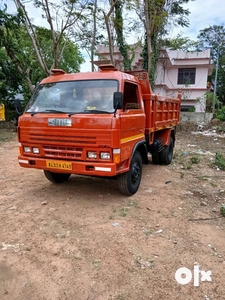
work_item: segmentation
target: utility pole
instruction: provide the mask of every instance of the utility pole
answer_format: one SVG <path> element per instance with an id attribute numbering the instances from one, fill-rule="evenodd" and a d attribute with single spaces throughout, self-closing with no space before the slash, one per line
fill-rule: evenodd
<path id="1" fill-rule="evenodd" d="M 218 46 L 217 52 L 216 67 L 216 72 L 215 76 L 214 91 L 213 103 L 212 112 L 214 116 L 215 108 L 216 96 L 217 88 L 218 72 L 219 56 L 219 44 Z"/>

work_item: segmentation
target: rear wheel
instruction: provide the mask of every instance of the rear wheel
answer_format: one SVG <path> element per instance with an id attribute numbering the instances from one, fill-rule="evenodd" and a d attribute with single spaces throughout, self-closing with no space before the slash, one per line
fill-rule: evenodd
<path id="1" fill-rule="evenodd" d="M 45 177 L 50 181 L 54 183 L 61 183 L 68 180 L 71 175 L 72 174 L 62 173 L 56 173 L 45 170 L 44 171 Z"/>
<path id="2" fill-rule="evenodd" d="M 118 176 L 118 183 L 120 192 L 125 195 L 130 196 L 136 193 L 139 187 L 142 175 L 142 158 L 139 152 L 137 151 L 136 150 L 132 159 L 129 171 Z"/>
<path id="3" fill-rule="evenodd" d="M 164 146 L 166 147 L 159 153 L 160 157 L 160 163 L 165 165 L 169 165 L 171 162 L 173 158 L 173 151 L 174 145 L 174 141 L 172 137 L 170 137 L 170 142 L 168 146 Z"/>

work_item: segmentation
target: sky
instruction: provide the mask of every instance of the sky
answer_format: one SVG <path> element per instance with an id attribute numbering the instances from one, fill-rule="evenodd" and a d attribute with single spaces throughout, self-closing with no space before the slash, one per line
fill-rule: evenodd
<path id="1" fill-rule="evenodd" d="M 184 36 L 186 36 L 193 40 L 197 38 L 199 31 L 213 25 L 225 25 L 225 9 L 224 0 L 196 0 L 194 1 L 189 1 L 184 7 L 189 9 L 190 13 L 189 17 L 190 25 L 188 28 L 177 28 L 173 30 L 172 35 L 176 35 L 177 33 L 182 32 Z"/>
<path id="2" fill-rule="evenodd" d="M 221 4 L 224 0 L 193 0 L 184 5 L 185 10 L 187 7 L 191 12 L 189 16 L 190 26 L 187 28 L 178 27 L 171 30 L 170 35 L 171 37 L 175 37 L 178 33 L 182 33 L 183 36 L 188 37 L 192 40 L 196 39 L 199 33 L 199 31 L 213 25 L 225 25 L 225 5 Z M 36 25 L 44 26 L 44 21 L 30 3 L 27 7 L 28 15 L 32 17 Z M 15 12 L 15 8 L 13 0 L 0 0 L 0 9 L 4 8 L 3 7 L 3 3 L 7 3 L 9 13 Z M 91 71 L 91 66 L 87 54 L 83 51 L 82 53 L 86 61 L 81 67 L 81 71 Z M 136 42 L 134 39 L 132 43 Z"/>

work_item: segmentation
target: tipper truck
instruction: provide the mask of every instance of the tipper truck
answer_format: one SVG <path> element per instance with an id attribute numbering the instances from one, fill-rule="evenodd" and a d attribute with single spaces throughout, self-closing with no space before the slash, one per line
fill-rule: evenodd
<path id="1" fill-rule="evenodd" d="M 135 194 L 138 190 L 142 175 L 142 165 L 148 163 L 151 154 L 152 163 L 168 165 L 172 162 L 176 128 L 180 121 L 180 110 L 181 96 L 178 92 L 177 98 L 170 98 L 154 94 L 151 89 L 147 71 L 138 71 L 124 72 L 120 71 L 112 65 L 99 65 L 99 71 L 95 72 L 74 73 L 68 74 L 63 69 L 52 69 L 50 76 L 42 80 L 37 86 L 23 113 L 19 118 L 17 131 L 18 135 L 20 153 L 18 159 L 20 166 L 27 168 L 34 168 L 43 170 L 46 178 L 53 183 L 61 183 L 69 179 L 72 174 L 110 178 L 116 179 L 121 193 L 128 196 Z M 21 110 L 19 103 L 17 103 L 17 110 Z"/>

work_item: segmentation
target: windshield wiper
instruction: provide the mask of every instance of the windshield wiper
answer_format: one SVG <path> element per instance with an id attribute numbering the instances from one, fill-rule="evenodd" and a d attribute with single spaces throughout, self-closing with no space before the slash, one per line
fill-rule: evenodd
<path id="1" fill-rule="evenodd" d="M 47 112 L 58 113 L 66 113 L 66 112 L 58 110 L 46 110 L 43 112 Z"/>
<path id="2" fill-rule="evenodd" d="M 62 113 L 66 114 L 67 112 L 62 111 L 58 110 L 45 110 L 43 111 L 32 112 L 31 115 L 32 116 L 33 116 L 39 113 L 49 112 L 52 113 Z"/>
<path id="3" fill-rule="evenodd" d="M 73 115 L 78 114 L 94 113 L 105 113 L 109 114 L 111 113 L 107 111 L 95 110 L 83 110 L 85 111 L 71 113 L 67 115 L 70 117 Z"/>
<path id="4" fill-rule="evenodd" d="M 85 113 L 105 113 L 110 114 L 111 112 L 100 110 L 85 110 Z"/>
<path id="5" fill-rule="evenodd" d="M 32 111 L 31 116 L 34 116 L 36 114 L 41 113 L 39 112 L 33 112 Z"/>
<path id="6" fill-rule="evenodd" d="M 68 113 L 68 116 L 71 117 L 72 115 L 79 114 L 84 114 L 86 112 L 83 111 L 79 111 L 81 112 L 76 112 Z"/>

